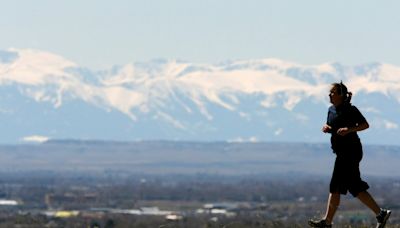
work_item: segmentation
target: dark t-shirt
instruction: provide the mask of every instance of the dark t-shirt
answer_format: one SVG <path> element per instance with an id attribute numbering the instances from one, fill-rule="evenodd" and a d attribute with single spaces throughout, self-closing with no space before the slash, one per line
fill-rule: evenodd
<path id="1" fill-rule="evenodd" d="M 356 132 L 352 132 L 344 136 L 337 135 L 337 130 L 340 128 L 348 127 L 348 128 L 357 126 L 359 124 L 367 122 L 365 118 L 361 113 L 356 107 L 350 104 L 344 104 L 337 107 L 331 106 L 328 111 L 327 124 L 332 127 L 331 132 L 331 140 L 332 148 L 335 153 L 339 155 L 340 152 L 348 150 L 354 147 L 361 147 L 360 140 Z"/>

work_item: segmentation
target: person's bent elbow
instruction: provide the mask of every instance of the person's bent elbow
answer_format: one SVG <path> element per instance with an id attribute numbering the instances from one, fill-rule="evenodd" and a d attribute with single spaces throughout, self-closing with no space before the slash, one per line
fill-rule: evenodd
<path id="1" fill-rule="evenodd" d="M 369 128 L 369 123 L 367 122 L 362 123 L 359 127 L 360 127 L 359 131 L 365 130 Z"/>

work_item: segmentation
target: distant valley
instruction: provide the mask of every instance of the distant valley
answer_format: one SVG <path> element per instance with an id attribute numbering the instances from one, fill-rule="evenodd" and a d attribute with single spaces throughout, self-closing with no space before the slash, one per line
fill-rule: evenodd
<path id="1" fill-rule="evenodd" d="M 335 157 L 328 144 L 288 143 L 269 143 L 265 142 L 251 143 L 205 142 L 146 141 L 136 142 L 63 140 L 51 140 L 42 144 L 0 145 L 0 172 L 24 172 L 28 171 L 41 172 L 113 173 L 120 174 L 174 174 L 191 175 L 195 174 L 238 175 L 330 175 Z M 365 145 L 364 150 L 364 158 L 361 164 L 362 173 L 366 175 L 379 176 L 399 176 L 400 152 L 400 147 L 394 146 Z"/>

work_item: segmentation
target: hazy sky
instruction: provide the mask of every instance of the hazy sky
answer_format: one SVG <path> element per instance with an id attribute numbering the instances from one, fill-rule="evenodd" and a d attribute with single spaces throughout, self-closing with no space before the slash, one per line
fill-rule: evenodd
<path id="1" fill-rule="evenodd" d="M 400 0 L 336 0 L 332 1 L 314 0 L 156 0 L 115 0 L 111 1 L 99 0 L 0 0 L 0 49 L 15 48 L 33 48 L 52 52 L 63 56 L 83 66 L 95 69 L 101 69 L 116 64 L 124 64 L 137 61 L 146 61 L 156 58 L 178 59 L 192 62 L 213 63 L 229 60 L 263 58 L 276 58 L 306 64 L 317 64 L 334 61 L 350 65 L 360 64 L 375 61 L 390 63 L 400 66 Z"/>

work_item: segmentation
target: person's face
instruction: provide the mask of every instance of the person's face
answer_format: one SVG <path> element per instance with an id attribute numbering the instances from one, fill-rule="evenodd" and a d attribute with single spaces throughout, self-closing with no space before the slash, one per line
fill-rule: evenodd
<path id="1" fill-rule="evenodd" d="M 330 100 L 330 101 L 334 106 L 338 106 L 338 105 L 342 104 L 343 100 L 343 96 L 341 96 L 338 92 L 338 91 L 337 87 L 333 86 L 332 87 L 329 94 Z"/>

